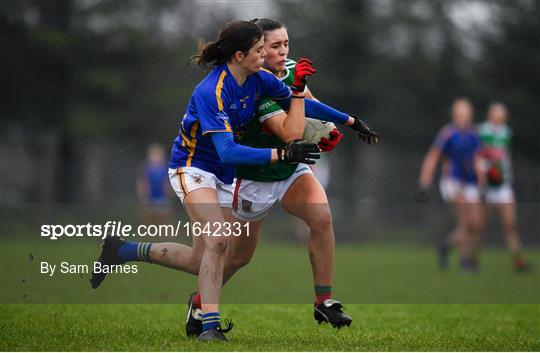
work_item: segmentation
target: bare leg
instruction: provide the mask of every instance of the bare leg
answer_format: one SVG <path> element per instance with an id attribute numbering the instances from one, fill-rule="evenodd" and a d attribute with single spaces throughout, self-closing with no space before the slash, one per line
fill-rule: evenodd
<path id="1" fill-rule="evenodd" d="M 464 210 L 461 204 L 456 203 L 453 205 L 453 209 L 456 219 L 456 224 L 453 230 L 448 235 L 445 241 L 448 247 L 454 248 L 453 247 L 457 248 L 461 251 L 464 244 L 466 240 L 466 226 Z"/>
<path id="2" fill-rule="evenodd" d="M 198 275 L 201 261 L 205 246 L 203 239 L 200 237 L 193 237 L 193 243 L 192 247 L 182 244 L 170 242 L 158 243 L 153 243 L 150 253 L 151 262 L 167 267 Z M 257 245 L 258 237 L 262 222 L 262 221 L 252 222 L 249 227 L 250 234 L 245 234 L 245 227 L 241 227 L 242 231 L 241 236 L 235 237 L 229 237 L 228 252 L 224 273 L 224 283 L 240 268 L 246 265 L 252 257 Z M 232 215 L 230 208 L 222 208 L 223 214 L 227 222 L 240 222 L 243 226 L 246 222 L 235 219 Z"/>
<path id="3" fill-rule="evenodd" d="M 184 200 L 184 205 L 192 222 L 199 222 L 204 226 L 208 223 L 210 230 L 215 236 L 200 235 L 204 242 L 204 250 L 201 261 L 199 273 L 199 290 L 201 294 L 202 308 L 204 313 L 219 311 L 219 299 L 221 292 L 224 265 L 227 248 L 227 238 L 221 235 L 217 230 L 216 223 L 223 223 L 225 219 L 223 212 L 219 204 L 216 191 L 209 188 L 202 188 L 193 191 L 187 195 Z"/>
<path id="4" fill-rule="evenodd" d="M 203 239 L 200 237 L 193 237 L 193 243 L 192 247 L 183 244 L 170 242 L 160 243 L 153 243 L 150 252 L 150 259 L 152 263 L 186 272 L 198 276 L 200 263 L 204 249 L 205 248 Z"/>
<path id="5" fill-rule="evenodd" d="M 470 257 L 470 240 L 468 236 L 467 231 L 466 210 L 463 198 L 459 195 L 454 201 L 453 205 L 454 209 L 454 213 L 456 218 L 456 225 L 453 231 L 450 236 L 449 244 L 457 247 L 460 255 L 460 258 L 463 259 Z"/>
<path id="6" fill-rule="evenodd" d="M 295 181 L 287 191 L 281 201 L 284 209 L 289 213 L 298 217 L 305 221 L 310 228 L 309 253 L 315 284 L 320 285 L 331 286 L 333 281 L 334 254 L 335 244 L 332 222 L 332 218 L 325 191 L 315 177 L 311 174 L 304 174 L 295 180 Z"/>
<path id="7" fill-rule="evenodd" d="M 513 256 L 521 256 L 522 249 L 519 237 L 516 226 L 516 208 L 515 203 L 502 203 L 495 205 L 498 212 L 501 222 L 506 241 L 508 248 Z"/>
<path id="8" fill-rule="evenodd" d="M 241 268 L 248 264 L 253 256 L 258 244 L 260 231 L 262 227 L 263 219 L 249 223 L 249 235 L 246 231 L 246 227 L 242 227 L 242 234 L 238 237 L 230 237 L 229 242 L 223 277 L 223 285 Z M 247 222 L 235 219 L 234 221 L 244 224 Z"/>
<path id="9" fill-rule="evenodd" d="M 467 240 L 466 241 L 467 245 L 465 248 L 465 253 L 466 257 L 477 263 L 479 259 L 482 243 L 482 236 L 484 225 L 484 211 L 481 203 L 464 203 L 463 207 L 465 218 Z"/>

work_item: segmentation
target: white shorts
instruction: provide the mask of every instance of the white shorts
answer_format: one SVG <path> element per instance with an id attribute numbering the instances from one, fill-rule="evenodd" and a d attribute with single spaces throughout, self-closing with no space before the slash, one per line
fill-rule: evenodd
<path id="1" fill-rule="evenodd" d="M 486 202 L 490 204 L 511 203 L 515 202 L 515 197 L 514 192 L 510 184 L 503 184 L 497 187 L 488 187 L 485 193 L 485 198 Z"/>
<path id="2" fill-rule="evenodd" d="M 277 201 L 281 201 L 287 191 L 297 178 L 306 173 L 314 174 L 307 164 L 298 164 L 296 171 L 287 179 L 281 181 L 271 182 L 263 182 L 244 179 L 235 179 L 233 206 L 232 212 L 234 217 L 241 220 L 248 221 L 254 221 L 262 219 L 266 216 Z"/>
<path id="3" fill-rule="evenodd" d="M 221 207 L 232 208 L 233 190 L 233 184 L 226 184 L 219 180 L 214 174 L 195 167 L 181 167 L 183 168 L 171 169 L 169 168 L 168 173 L 172 188 L 183 203 L 184 197 L 190 192 L 202 188 L 211 188 L 216 190 Z"/>
<path id="4" fill-rule="evenodd" d="M 439 186 L 442 197 L 444 201 L 449 203 L 454 202 L 459 195 L 463 197 L 467 203 L 479 203 L 481 200 L 480 191 L 477 184 L 471 183 L 467 183 L 448 177 L 443 177 L 440 181 Z"/>

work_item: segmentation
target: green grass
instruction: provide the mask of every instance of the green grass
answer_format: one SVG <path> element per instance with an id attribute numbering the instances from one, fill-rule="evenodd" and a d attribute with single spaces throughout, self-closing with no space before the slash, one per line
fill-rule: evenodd
<path id="1" fill-rule="evenodd" d="M 454 351 L 538 351 L 540 347 L 540 309 L 538 305 L 350 305 L 346 307 L 355 319 L 351 328 L 335 330 L 326 325 L 317 325 L 312 318 L 312 310 L 309 305 L 260 305 L 233 304 L 223 306 L 223 316 L 234 318 L 236 326 L 228 335 L 231 341 L 223 343 L 202 343 L 187 338 L 180 331 L 179 321 L 184 317 L 185 305 L 1 305 L 2 317 L 0 321 L 0 348 L 5 351 L 67 351 L 212 351 L 216 350 L 235 351 Z"/>
<path id="2" fill-rule="evenodd" d="M 204 351 L 215 350 L 238 351 L 410 351 L 540 351 L 540 271 L 519 275 L 511 270 L 508 253 L 502 249 L 487 249 L 482 256 L 482 272 L 475 275 L 461 275 L 457 269 L 457 258 L 452 258 L 452 267 L 446 272 L 438 271 L 433 249 L 421 246 L 371 245 L 341 245 L 337 247 L 334 293 L 344 304 L 355 320 L 350 328 L 335 330 L 326 325 L 317 325 L 312 317 L 312 277 L 305 247 L 287 244 L 261 244 L 251 264 L 237 274 L 224 289 L 221 309 L 223 318 L 232 318 L 236 326 L 229 336 L 231 342 L 206 344 L 185 338 L 180 325 L 185 316 L 185 300 L 196 285 L 196 277 L 148 264 L 141 264 L 137 275 L 113 275 L 97 290 L 90 290 L 88 281 L 89 275 L 57 275 L 50 277 L 39 273 L 39 261 L 90 263 L 99 251 L 98 242 L 65 240 L 56 242 L 26 239 L 17 242 L 3 238 L 0 262 L 0 349 L 11 351 L 37 350 L 84 351 Z M 538 249 L 529 249 L 527 255 L 534 265 L 540 254 Z"/>
<path id="3" fill-rule="evenodd" d="M 351 245 L 340 245 L 336 248 L 335 285 L 335 295 L 345 303 L 374 304 L 442 304 L 446 303 L 469 304 L 539 304 L 540 271 L 519 275 L 512 271 L 508 253 L 503 249 L 489 249 L 484 252 L 481 272 L 475 275 L 462 275 L 457 268 L 457 258 L 452 258 L 452 268 L 442 273 L 436 266 L 435 252 L 431 248 L 418 246 L 374 245 Z M 98 290 L 90 290 L 88 282 L 90 275 L 56 274 L 52 277 L 40 273 L 40 261 L 58 264 L 62 261 L 79 264 L 92 262 L 99 252 L 99 242 L 68 240 L 53 242 L 47 240 L 15 242 L 10 240 L 2 243 L 3 255 L 0 259 L 1 282 L 0 304 L 125 304 L 163 304 L 184 303 L 189 294 L 197 285 L 197 277 L 146 263 L 139 263 L 139 273 L 110 275 Z M 225 288 L 221 302 L 235 304 L 306 304 L 312 300 L 313 287 L 312 276 L 306 248 L 302 246 L 282 244 L 262 244 L 251 263 L 237 274 Z M 527 256 L 533 260 L 540 258 L 540 250 L 527 251 Z M 35 256 L 29 261 L 29 252 Z"/>

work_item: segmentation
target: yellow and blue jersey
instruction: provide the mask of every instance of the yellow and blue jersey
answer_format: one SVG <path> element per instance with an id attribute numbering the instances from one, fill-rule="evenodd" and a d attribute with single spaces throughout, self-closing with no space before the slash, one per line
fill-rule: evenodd
<path id="1" fill-rule="evenodd" d="M 228 184 L 232 183 L 234 176 L 234 164 L 222 164 L 211 137 L 211 133 L 218 132 L 233 132 L 241 130 L 254 117 L 262 97 L 270 97 L 277 100 L 288 98 L 291 94 L 289 88 L 270 72 L 265 70 L 249 75 L 242 86 L 238 85 L 225 63 L 213 69 L 199 84 L 195 89 L 190 99 L 186 113 L 180 123 L 179 133 L 174 142 L 168 167 L 175 169 L 189 166 L 196 167 L 214 174 L 223 182 Z"/>
<path id="2" fill-rule="evenodd" d="M 474 166 L 474 160 L 476 155 L 480 148 L 480 139 L 474 128 L 462 129 L 450 124 L 442 128 L 433 143 L 434 147 L 440 150 L 443 156 L 445 156 L 450 163 L 450 167 L 448 171 L 449 176 L 455 179 L 468 183 L 475 183 L 477 179 Z"/>

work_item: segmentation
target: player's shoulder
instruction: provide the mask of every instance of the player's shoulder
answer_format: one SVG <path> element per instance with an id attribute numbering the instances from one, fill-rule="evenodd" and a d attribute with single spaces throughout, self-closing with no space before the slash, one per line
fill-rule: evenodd
<path id="1" fill-rule="evenodd" d="M 228 88 L 227 81 L 231 79 L 231 78 L 226 69 L 221 65 L 216 67 L 210 72 L 207 75 L 195 88 L 193 94 L 194 96 L 207 97 L 214 97 L 214 95 L 226 96 L 226 93 Z"/>
<path id="2" fill-rule="evenodd" d="M 214 90 L 218 84 L 224 85 L 222 84 L 231 78 L 227 77 L 230 76 L 226 69 L 225 64 L 214 67 L 206 76 L 201 82 L 197 85 L 196 90 L 202 91 L 207 90 Z"/>
<path id="3" fill-rule="evenodd" d="M 476 128 L 479 133 L 485 133 L 489 132 L 490 128 L 489 123 L 487 122 L 482 122 L 478 124 Z"/>
<path id="4" fill-rule="evenodd" d="M 268 70 L 264 68 L 261 68 L 258 72 L 254 74 L 254 75 L 259 82 L 261 82 L 262 86 L 265 87 L 271 87 L 275 85 L 276 83 L 280 81 L 275 75 L 275 74 Z"/>
<path id="5" fill-rule="evenodd" d="M 265 80 L 275 80 L 276 78 L 276 76 L 269 70 L 265 68 L 261 68 L 255 75 L 260 79 Z"/>
<path id="6" fill-rule="evenodd" d="M 441 137 L 449 138 L 456 134 L 457 130 L 456 126 L 450 123 L 446 124 L 439 130 L 438 136 Z"/>
<path id="7" fill-rule="evenodd" d="M 446 124 L 439 130 L 434 141 L 434 145 L 441 149 L 443 149 L 447 144 L 448 143 L 453 140 L 454 136 L 456 136 L 457 129 L 456 128 L 453 124 Z"/>

